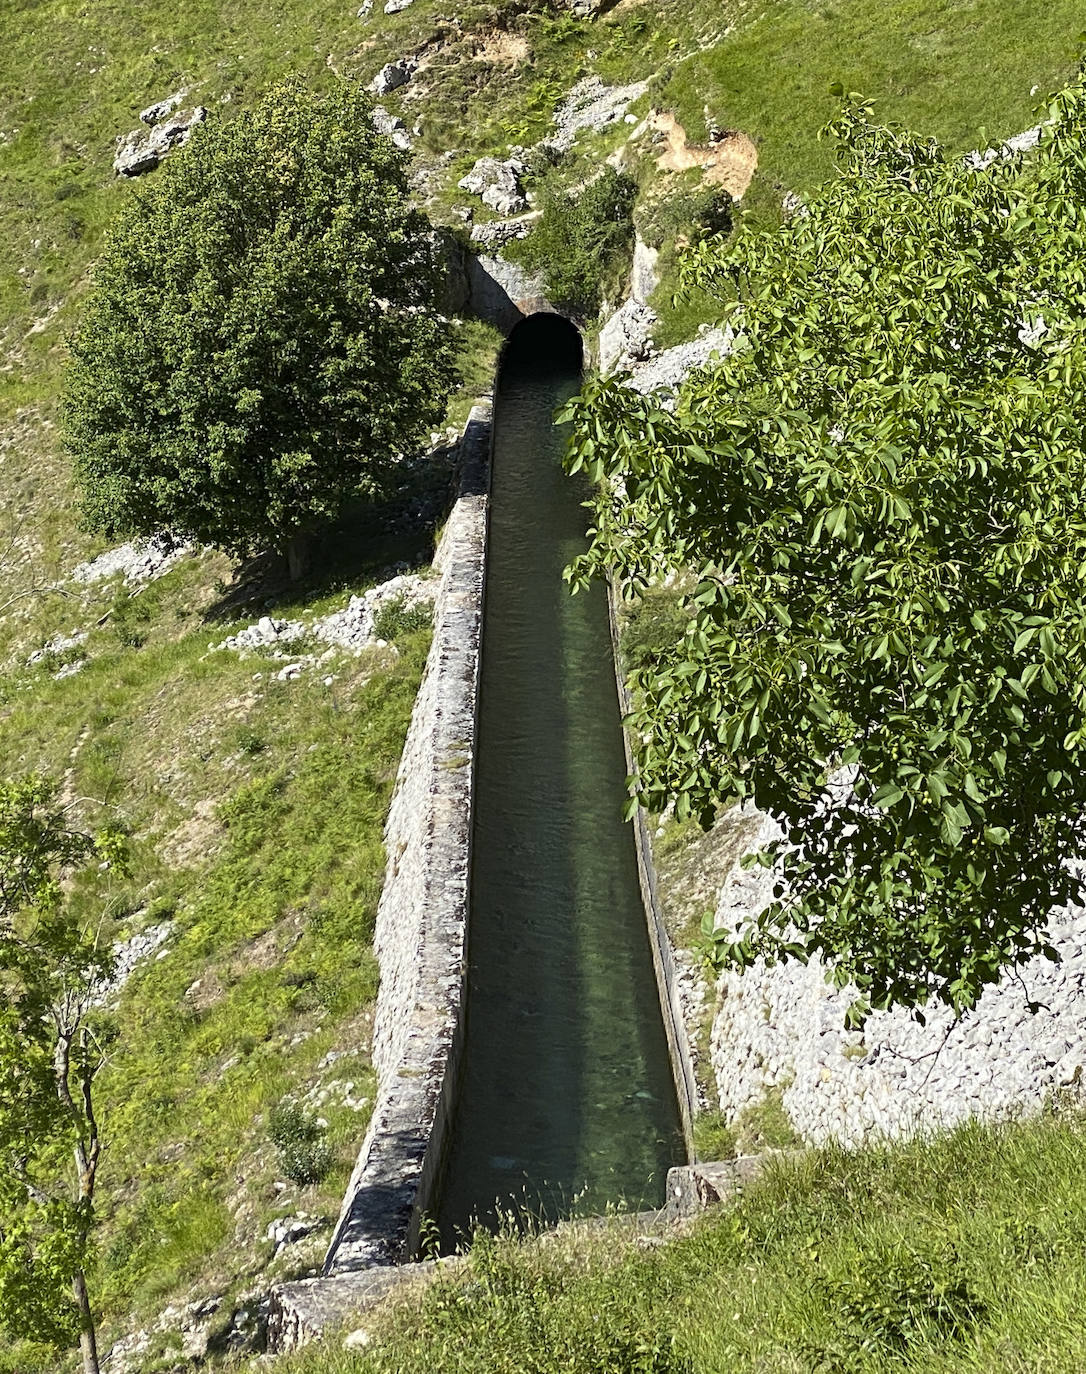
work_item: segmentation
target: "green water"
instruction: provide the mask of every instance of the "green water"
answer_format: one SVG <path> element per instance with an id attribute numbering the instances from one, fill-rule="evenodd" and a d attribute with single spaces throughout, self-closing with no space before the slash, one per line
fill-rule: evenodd
<path id="1" fill-rule="evenodd" d="M 478 739 L 465 1068 L 438 1217 L 446 1249 L 477 1219 L 491 1225 L 497 1212 L 513 1209 L 547 1220 L 619 1206 L 638 1208 L 661 1204 L 667 1167 L 684 1159 L 676 1100 L 639 887 L 632 829 L 621 821 L 625 768 L 604 589 L 570 597 L 561 570 L 585 545 L 584 489 L 561 473 L 562 433 L 553 423 L 554 410 L 580 385 L 577 359 L 552 352 L 574 337 L 552 336 L 538 316 L 514 335 L 495 399 L 495 434 Z"/>

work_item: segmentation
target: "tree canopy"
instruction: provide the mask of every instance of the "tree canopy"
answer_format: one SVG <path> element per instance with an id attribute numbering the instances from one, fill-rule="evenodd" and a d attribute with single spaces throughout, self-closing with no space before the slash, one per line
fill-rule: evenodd
<path id="1" fill-rule="evenodd" d="M 595 380 L 576 404 L 570 467 L 587 469 L 599 482 L 590 550 L 568 576 L 617 575 L 631 596 L 677 569 L 693 574 L 686 634 L 636 677 L 637 800 L 659 812 L 669 803 L 709 824 L 724 801 L 749 798 L 781 823 L 782 837 L 758 857 L 778 869 L 773 901 L 745 930 L 720 938 L 725 962 L 821 956 L 861 993 L 854 1011 L 938 999 L 962 1010 L 1010 966 L 1051 950 L 1045 932 L 1051 908 L 1084 896 L 1078 867 L 1086 832 L 1086 93 L 1081 80 L 1050 100 L 1036 151 L 966 160 L 896 127 L 878 127 L 861 98 L 852 96 L 827 132 L 839 141 L 838 175 L 778 230 L 701 244 L 688 255 L 685 280 L 717 295 L 735 340 L 724 359 L 690 377 L 676 397 L 638 396 L 618 379 Z"/>
<path id="2" fill-rule="evenodd" d="M 258 107 L 227 122 L 210 121 L 194 130 L 190 143 L 133 193 L 110 231 L 71 351 L 66 408 L 67 437 L 90 526 L 110 536 L 171 531 L 242 555 L 269 546 L 285 548 L 338 513 L 351 497 L 376 491 L 396 456 L 424 442 L 443 415 L 455 374 L 448 326 L 434 311 L 443 278 L 427 220 L 409 204 L 404 154 L 373 128 L 370 101 L 357 85 L 341 82 L 324 95 L 292 81 L 273 88 Z"/>

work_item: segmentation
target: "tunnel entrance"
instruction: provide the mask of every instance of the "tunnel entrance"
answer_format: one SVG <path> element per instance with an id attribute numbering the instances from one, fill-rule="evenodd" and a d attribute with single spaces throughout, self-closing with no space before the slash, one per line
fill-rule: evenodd
<path id="1" fill-rule="evenodd" d="M 579 377 L 583 368 L 584 350 L 581 334 L 573 323 L 564 317 L 551 313 L 538 313 L 527 317 L 514 327 L 502 353 L 499 385 L 509 371 L 516 372 L 544 365 Z"/>
<path id="2" fill-rule="evenodd" d="M 661 1204 L 667 1167 L 685 1158 L 676 1097 L 644 913 L 632 830 L 621 819 L 626 773 L 605 592 L 601 586 L 571 598 L 561 571 L 586 546 L 586 485 L 561 470 L 565 437 L 553 414 L 581 385 L 581 336 L 568 320 L 541 313 L 516 326 L 503 356 L 495 400 L 493 463 L 477 742 L 464 1070 L 437 1209 L 443 1249 L 451 1250 L 479 1223 L 491 1228 L 502 1215 L 544 1222 L 624 1204 L 634 1208 Z"/>

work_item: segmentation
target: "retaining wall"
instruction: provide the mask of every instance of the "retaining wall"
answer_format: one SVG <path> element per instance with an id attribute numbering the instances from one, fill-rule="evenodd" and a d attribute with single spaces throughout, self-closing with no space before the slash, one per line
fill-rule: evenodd
<path id="1" fill-rule="evenodd" d="M 420 1215 L 428 1209 L 453 1108 L 461 1051 L 477 695 L 486 546 L 486 512 L 489 473 L 490 405 L 474 407 L 463 437 L 461 489 L 434 560 L 442 578 L 435 604 L 433 641 L 408 733 L 386 827 L 387 873 L 376 921 L 375 948 L 381 971 L 372 1052 L 378 1080 L 376 1104 L 325 1263 L 324 1274 L 336 1276 L 411 1259 L 417 1244 Z"/>

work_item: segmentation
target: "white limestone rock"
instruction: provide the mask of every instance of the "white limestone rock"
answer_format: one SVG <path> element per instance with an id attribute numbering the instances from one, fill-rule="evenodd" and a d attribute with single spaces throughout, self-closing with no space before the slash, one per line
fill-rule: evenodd
<path id="1" fill-rule="evenodd" d="M 903 1009 L 872 1013 L 862 1032 L 844 1030 L 845 1012 L 856 995 L 854 988 L 835 989 L 825 981 L 825 967 L 818 961 L 767 966 L 761 959 L 741 973 L 727 972 L 718 981 L 711 1053 L 721 1110 L 731 1120 L 775 1086 L 798 1136 L 810 1143 L 858 1144 L 866 1139 L 904 1136 L 926 1129 L 947 1129 L 972 1117 L 1003 1118 L 1040 1107 L 1053 1092 L 1080 1084 L 1086 1064 L 1086 992 L 1083 985 L 1082 909 L 1054 911 L 1048 936 L 1063 960 L 1055 964 L 1040 956 L 985 990 L 976 1007 L 956 1022 L 949 1008 L 937 1005 L 926 1008 L 924 1026 Z M 735 866 L 717 895 L 716 928 L 738 933 L 771 899 L 774 872 L 760 867 L 745 871 Z M 765 817 L 749 848 L 754 849 L 780 833 Z"/>
<path id="2" fill-rule="evenodd" d="M 491 157 L 485 157 L 478 159 L 471 170 L 458 183 L 459 188 L 479 197 L 488 206 L 503 215 L 516 215 L 528 209 L 528 203 L 524 195 L 520 180 L 525 170 L 524 162 L 514 156 L 504 161 Z"/>
<path id="3" fill-rule="evenodd" d="M 419 67 L 417 60 L 409 56 L 383 66 L 370 84 L 370 91 L 379 96 L 383 96 L 408 84 Z"/>
<path id="4" fill-rule="evenodd" d="M 637 364 L 631 371 L 630 386 L 643 393 L 678 387 L 693 370 L 710 365 L 714 359 L 726 355 L 734 344 L 734 335 L 730 328 L 707 328 L 693 340 L 664 351 L 646 362 Z"/>
<path id="5" fill-rule="evenodd" d="M 645 362 L 654 355 L 655 349 L 651 339 L 652 330 L 658 321 L 656 313 L 651 308 L 631 298 L 606 321 L 599 335 L 599 360 L 601 373 L 632 368 L 637 362 Z"/>
<path id="6" fill-rule="evenodd" d="M 115 173 L 130 178 L 144 174 L 156 168 L 166 155 L 187 143 L 193 129 L 207 118 L 207 109 L 202 106 L 197 106 L 189 112 L 177 114 L 163 123 L 156 123 L 148 135 L 142 130 L 136 130 L 118 140 L 113 165 Z M 157 107 L 148 107 L 147 113 Z"/>
<path id="7" fill-rule="evenodd" d="M 372 113 L 372 122 L 379 133 L 390 138 L 395 146 L 405 151 L 410 151 L 413 145 L 405 123 L 401 118 L 391 113 L 381 106 L 376 106 Z"/>
<path id="8" fill-rule="evenodd" d="M 344 609 L 311 621 L 279 619 L 267 616 L 208 648 L 211 652 L 232 651 L 243 655 L 253 652 L 270 652 L 271 656 L 288 659 L 277 673 L 278 680 L 294 680 L 313 664 L 323 665 L 329 661 L 328 649 L 351 651 L 358 655 L 367 647 L 388 647 L 375 635 L 374 628 L 383 608 L 394 602 L 401 602 L 405 610 L 432 605 L 438 584 L 434 579 L 415 574 L 400 574 L 379 585 L 351 598 Z M 322 654 L 290 652 L 292 647 L 307 639 L 315 640 L 328 647 Z"/>
<path id="9" fill-rule="evenodd" d="M 178 542 L 161 533 L 147 540 L 131 541 L 79 565 L 70 573 L 73 581 L 90 584 L 122 574 L 127 585 L 137 585 L 151 581 L 160 576 L 181 560 L 194 554 L 197 546 L 188 542 Z"/>
<path id="10" fill-rule="evenodd" d="M 630 105 L 646 93 L 649 87 L 648 82 L 639 82 L 619 87 L 608 87 L 599 76 L 593 74 L 578 82 L 570 91 L 555 111 L 554 120 L 556 131 L 547 141 L 548 146 L 559 152 L 569 151 L 581 130 L 598 132 L 623 119 Z"/>
<path id="11" fill-rule="evenodd" d="M 183 88 L 172 95 L 153 103 L 141 111 L 138 116 L 140 121 L 148 125 L 154 125 L 172 113 L 183 103 L 189 92 L 188 88 Z"/>
<path id="12" fill-rule="evenodd" d="M 514 218 L 491 221 L 474 225 L 470 234 L 471 241 L 491 251 L 498 251 L 506 244 L 512 241 L 525 238 L 540 217 L 540 212 L 533 212 Z"/>

